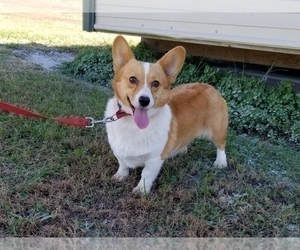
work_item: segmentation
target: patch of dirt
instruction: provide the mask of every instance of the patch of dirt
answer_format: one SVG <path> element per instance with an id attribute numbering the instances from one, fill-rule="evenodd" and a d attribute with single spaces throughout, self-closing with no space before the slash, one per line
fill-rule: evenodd
<path id="1" fill-rule="evenodd" d="M 61 52 L 57 50 L 46 51 L 38 50 L 14 50 L 14 53 L 26 60 L 38 65 L 42 67 L 47 70 L 53 70 L 58 66 L 65 62 L 69 62 L 74 60 L 75 56 L 75 54 L 70 52 Z"/>
<path id="2" fill-rule="evenodd" d="M 58 66 L 65 62 L 70 62 L 74 60 L 77 54 L 70 52 L 61 51 L 53 49 L 46 51 L 36 48 L 35 49 L 31 49 L 16 49 L 12 50 L 16 56 L 21 58 L 27 62 L 30 62 L 41 67 L 46 70 L 53 71 L 57 70 Z M 73 79 L 79 82 L 83 85 L 88 89 L 95 88 L 109 95 L 112 95 L 112 91 L 110 87 L 92 84 L 92 83 L 77 78 Z M 19 60 L 18 63 L 22 63 Z M 30 67 L 27 64 L 26 67 Z"/>

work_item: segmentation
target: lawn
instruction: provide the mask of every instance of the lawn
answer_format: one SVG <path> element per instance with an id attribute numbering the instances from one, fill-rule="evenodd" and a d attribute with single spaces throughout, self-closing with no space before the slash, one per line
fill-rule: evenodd
<path id="1" fill-rule="evenodd" d="M 230 129 L 228 139 L 227 152 L 229 167 L 221 170 L 211 167 L 215 157 L 215 147 L 206 141 L 196 140 L 190 146 L 187 154 L 167 161 L 164 166 L 149 195 L 138 197 L 132 195 L 131 191 L 139 179 L 141 169 L 133 170 L 127 182 L 120 184 L 111 181 L 111 177 L 117 169 L 117 162 L 108 145 L 105 128 L 100 125 L 92 129 L 69 127 L 46 120 L 34 120 L 0 112 L 0 237 L 38 236 L 43 237 L 191 237 L 300 237 L 300 174 L 299 165 L 300 159 L 299 148 L 283 141 L 269 140 L 254 135 L 240 134 Z M 112 94 L 109 88 L 105 89 L 80 79 L 54 71 L 49 71 L 29 62 L 14 53 L 14 49 L 53 51 L 54 50 L 78 52 L 83 48 L 110 45 L 112 35 L 104 35 L 97 33 L 86 33 L 81 31 L 80 13 L 50 12 L 41 17 L 38 22 L 28 14 L 1 13 L 0 18 L 0 98 L 4 100 L 30 109 L 49 116 L 92 116 L 96 118 L 102 118 L 106 102 Z"/>

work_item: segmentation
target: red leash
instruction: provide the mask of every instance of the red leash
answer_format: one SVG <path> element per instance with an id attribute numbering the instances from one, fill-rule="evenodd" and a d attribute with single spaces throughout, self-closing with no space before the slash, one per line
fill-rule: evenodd
<path id="1" fill-rule="evenodd" d="M 23 116 L 35 118 L 48 119 L 61 123 L 68 125 L 75 126 L 86 127 L 91 125 L 90 119 L 86 118 L 68 117 L 48 117 L 17 106 L 1 101 L 0 102 L 0 110 L 3 110 L 8 112 L 17 114 Z"/>
<path id="2" fill-rule="evenodd" d="M 90 117 L 81 118 L 79 117 L 48 117 L 31 111 L 24 108 L 19 107 L 6 102 L 0 101 L 0 110 L 2 110 L 6 111 L 10 113 L 14 113 L 23 116 L 35 118 L 48 119 L 64 124 L 73 126 L 86 127 L 90 128 L 99 123 L 105 124 L 106 122 L 110 122 L 115 121 L 123 117 L 124 116 L 131 115 L 120 109 L 113 116 L 104 118 L 105 119 L 99 120 L 95 120 L 94 118 Z"/>

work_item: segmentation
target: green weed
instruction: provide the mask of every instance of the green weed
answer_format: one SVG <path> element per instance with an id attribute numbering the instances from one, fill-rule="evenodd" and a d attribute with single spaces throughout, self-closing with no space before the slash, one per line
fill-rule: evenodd
<path id="1" fill-rule="evenodd" d="M 283 81 L 278 88 L 270 87 L 261 79 L 243 75 L 239 78 L 230 72 L 222 73 L 218 70 L 205 64 L 196 64 L 190 59 L 185 63 L 181 72 L 174 86 L 190 82 L 207 82 L 215 86 L 221 93 L 228 103 L 230 116 L 230 127 L 234 129 L 239 133 L 255 133 L 273 139 L 284 138 L 285 140 L 299 145 L 300 141 L 300 99 L 292 89 L 292 82 Z M 112 79 L 113 73 L 112 69 L 111 46 L 106 46 L 101 49 L 95 50 L 82 51 L 73 62 L 65 64 L 63 68 L 63 72 L 67 72 L 104 86 L 110 86 L 110 82 L 106 79 Z M 133 48 L 134 53 L 137 54 L 137 59 L 151 62 L 155 61 L 155 56 L 145 44 L 141 43 Z"/>

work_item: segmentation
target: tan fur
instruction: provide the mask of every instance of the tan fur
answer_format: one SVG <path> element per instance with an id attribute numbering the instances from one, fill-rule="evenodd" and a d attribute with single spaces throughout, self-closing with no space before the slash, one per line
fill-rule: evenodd
<path id="1" fill-rule="evenodd" d="M 201 137 L 202 134 L 209 139 L 213 141 L 217 148 L 224 150 L 225 148 L 228 123 L 228 119 L 227 104 L 216 89 L 207 84 L 191 83 L 193 84 L 184 84 L 176 88 L 171 91 L 171 98 L 169 104 L 171 108 L 173 116 L 172 115 L 171 129 L 169 133 L 169 139 L 165 148 L 162 154 L 162 158 L 166 160 L 174 150 L 183 148 L 188 145 L 189 142 L 197 137 Z"/>

